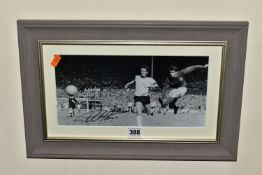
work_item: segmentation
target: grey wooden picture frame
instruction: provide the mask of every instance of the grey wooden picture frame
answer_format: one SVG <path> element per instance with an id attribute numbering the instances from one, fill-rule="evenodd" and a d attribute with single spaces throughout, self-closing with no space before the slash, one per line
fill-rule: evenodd
<path id="1" fill-rule="evenodd" d="M 248 26 L 248 22 L 242 21 L 137 21 L 70 21 L 48 20 L 17 20 L 18 35 L 23 103 L 26 145 L 28 158 L 59 158 L 82 159 L 125 159 L 148 160 L 204 160 L 233 161 L 237 161 L 238 144 L 240 121 L 244 74 L 247 40 Z M 190 142 L 120 142 L 92 140 L 51 140 L 47 139 L 44 126 L 45 112 L 43 106 L 44 100 L 40 68 L 38 44 L 38 40 L 101 40 L 106 41 L 115 40 L 119 40 L 127 42 L 139 40 L 146 41 L 227 41 L 225 69 L 223 83 L 223 94 L 221 105 L 221 113 L 219 133 L 219 138 L 218 142 L 202 142 L 198 143 Z"/>

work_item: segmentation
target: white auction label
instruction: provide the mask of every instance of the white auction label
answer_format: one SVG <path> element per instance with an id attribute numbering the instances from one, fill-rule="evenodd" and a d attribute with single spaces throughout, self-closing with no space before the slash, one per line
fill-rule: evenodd
<path id="1" fill-rule="evenodd" d="M 141 137 L 143 135 L 143 131 L 142 128 L 136 127 L 132 127 L 134 128 L 128 128 L 128 137 L 132 138 L 137 137 Z"/>

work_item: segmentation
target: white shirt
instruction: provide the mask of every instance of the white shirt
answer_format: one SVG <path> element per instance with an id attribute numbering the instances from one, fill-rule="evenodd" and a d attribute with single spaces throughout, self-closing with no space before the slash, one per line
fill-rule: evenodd
<path id="1" fill-rule="evenodd" d="M 149 87 L 150 87 L 155 83 L 157 82 L 152 78 L 150 77 L 145 77 L 143 78 L 139 75 L 138 74 L 135 78 L 136 87 L 135 96 L 148 96 L 149 94 Z"/>

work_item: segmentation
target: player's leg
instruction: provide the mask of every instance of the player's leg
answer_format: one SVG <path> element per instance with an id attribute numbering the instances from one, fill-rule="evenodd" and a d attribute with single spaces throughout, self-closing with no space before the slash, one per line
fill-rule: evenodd
<path id="1" fill-rule="evenodd" d="M 72 107 L 73 109 L 73 115 L 74 117 L 77 109 L 77 104 L 75 102 Z"/>
<path id="2" fill-rule="evenodd" d="M 174 114 L 177 114 L 178 108 L 176 105 L 176 100 L 177 102 L 178 98 L 174 98 L 173 100 L 169 105 L 169 107 L 173 109 L 174 110 Z"/>
<path id="3" fill-rule="evenodd" d="M 70 117 L 73 117 L 73 111 L 72 107 L 69 107 L 69 113 Z"/>
<path id="4" fill-rule="evenodd" d="M 80 101 L 77 105 L 77 111 L 80 112 L 81 110 L 81 106 Z"/>
<path id="5" fill-rule="evenodd" d="M 134 96 L 135 107 L 137 115 L 142 115 L 142 106 L 141 97 L 139 96 Z"/>
<path id="6" fill-rule="evenodd" d="M 164 108 L 170 103 L 174 100 L 175 97 L 172 96 L 176 90 L 177 89 L 171 89 L 173 90 L 163 91 L 162 93 L 162 97 L 159 98 L 159 102 L 160 102 L 162 108 Z"/>
<path id="7" fill-rule="evenodd" d="M 136 102 L 136 108 L 137 114 L 138 116 L 142 116 L 142 112 L 143 106 L 141 102 Z"/>
<path id="8" fill-rule="evenodd" d="M 150 115 L 151 114 L 150 101 L 150 97 L 148 96 L 143 96 L 141 99 L 143 107 L 145 108 L 147 115 Z"/>
<path id="9" fill-rule="evenodd" d="M 152 114 L 150 106 L 150 104 L 146 104 L 145 107 L 147 114 L 147 115 L 151 115 Z"/>
<path id="10" fill-rule="evenodd" d="M 137 122 L 138 126 L 142 126 L 142 117 L 143 103 L 143 97 L 139 96 L 135 96 L 134 99 L 136 106 L 137 120 Z"/>
<path id="11" fill-rule="evenodd" d="M 187 88 L 185 87 L 181 87 L 177 89 L 175 90 L 177 91 L 170 92 L 170 97 L 174 99 L 172 100 L 171 104 L 172 102 L 172 107 L 174 110 L 174 114 L 176 114 L 178 110 L 178 108 L 175 103 L 176 103 L 177 100 L 185 95 L 187 91 Z"/>
<path id="12" fill-rule="evenodd" d="M 142 126 L 142 112 L 143 106 L 141 102 L 136 102 L 137 117 L 137 122 L 138 126 Z"/>
<path id="13" fill-rule="evenodd" d="M 173 102 L 176 97 L 168 97 L 167 99 L 163 100 L 163 102 L 164 106 L 165 106 Z"/>
<path id="14" fill-rule="evenodd" d="M 75 116 L 76 110 L 76 105 L 73 109 L 73 116 Z"/>
<path id="15" fill-rule="evenodd" d="M 187 91 L 187 88 L 185 87 L 179 87 L 181 88 L 174 89 L 170 91 L 169 96 L 169 97 L 174 98 L 179 98 L 183 96 L 184 96 Z"/>
<path id="16" fill-rule="evenodd" d="M 173 89 L 171 90 L 168 95 L 168 98 L 163 101 L 164 104 L 168 104 L 174 101 L 174 99 L 180 98 L 180 97 L 184 96 L 187 91 L 187 88 L 185 87 L 179 87 L 181 88 Z"/>
<path id="17" fill-rule="evenodd" d="M 151 115 L 152 115 L 156 112 L 156 108 L 157 104 L 156 101 L 152 101 L 154 102 L 150 102 L 150 107 Z"/>

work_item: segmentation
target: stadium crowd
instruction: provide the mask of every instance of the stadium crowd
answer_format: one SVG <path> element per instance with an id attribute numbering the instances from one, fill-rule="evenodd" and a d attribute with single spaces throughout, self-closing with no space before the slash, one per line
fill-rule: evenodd
<path id="1" fill-rule="evenodd" d="M 74 66 L 68 64 L 61 67 L 56 68 L 56 77 L 57 97 L 60 98 L 66 97 L 66 93 L 64 91 L 65 87 L 69 85 L 73 85 L 77 87 L 79 92 L 78 97 L 81 98 L 88 98 L 92 99 L 95 98 L 95 94 L 88 92 L 88 90 L 93 89 L 100 89 L 96 97 L 97 98 L 101 100 L 103 106 L 120 106 L 124 108 L 126 107 L 128 103 L 133 102 L 134 91 L 134 87 L 132 87 L 128 90 L 124 89 L 125 84 L 134 78 L 139 72 L 137 69 L 130 69 L 130 65 L 124 66 L 118 66 L 116 71 L 113 67 L 111 68 L 104 64 L 98 70 L 94 65 L 96 64 L 89 64 L 83 65 L 78 69 Z M 207 69 L 198 69 L 191 73 L 186 77 L 187 86 L 187 94 L 176 102 L 176 105 L 181 108 L 196 109 L 206 109 L 206 100 L 205 100 L 207 89 Z M 157 102 L 160 95 L 163 83 L 168 74 L 164 73 L 158 75 L 156 71 L 154 78 L 160 87 L 150 92 L 151 100 Z M 105 69 L 107 71 L 105 77 Z"/>
<path id="2" fill-rule="evenodd" d="M 88 80 L 91 78 L 82 78 L 84 79 L 78 78 L 80 79 L 76 79 L 60 82 L 62 84 L 59 86 L 57 86 L 57 97 L 60 98 L 68 97 L 64 91 L 64 87 L 69 84 L 73 84 L 79 88 L 79 92 L 78 97 L 80 98 L 97 99 L 101 100 L 102 105 L 111 107 L 114 106 L 121 106 L 121 108 L 126 108 L 129 102 L 133 102 L 134 93 L 135 89 L 133 88 L 126 90 L 123 88 L 124 82 L 112 80 L 108 79 L 109 80 L 98 80 L 96 81 L 92 80 L 91 86 L 88 86 L 90 81 L 85 81 L 86 79 Z M 176 103 L 177 106 L 182 109 L 186 108 L 191 110 L 206 109 L 206 101 L 205 97 L 207 85 L 206 81 L 192 81 L 188 83 L 188 91 L 186 95 L 179 99 Z M 155 102 L 158 103 L 158 99 L 161 94 L 161 87 L 150 92 L 151 102 Z M 95 89 L 99 89 L 99 92 L 92 91 Z"/>

